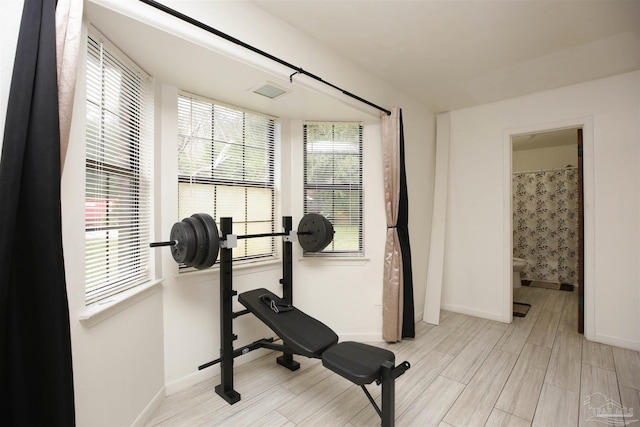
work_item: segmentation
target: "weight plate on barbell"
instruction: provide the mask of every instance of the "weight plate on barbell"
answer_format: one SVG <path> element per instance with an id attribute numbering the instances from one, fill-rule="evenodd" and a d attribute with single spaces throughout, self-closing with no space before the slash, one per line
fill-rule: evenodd
<path id="1" fill-rule="evenodd" d="M 182 220 L 182 221 L 192 227 L 195 233 L 196 252 L 193 259 L 191 263 L 187 263 L 188 266 L 195 267 L 203 263 L 207 255 L 209 249 L 208 244 L 208 239 L 206 233 L 205 228 L 203 223 L 197 219 L 193 217 L 189 217 Z"/>
<path id="2" fill-rule="evenodd" d="M 215 221 L 209 214 L 199 213 L 174 224 L 170 234 L 171 241 L 176 243 L 171 245 L 171 254 L 176 262 L 199 269 L 205 269 L 211 267 L 215 262 L 219 254 L 220 244 L 219 232 Z M 330 244 L 334 236 L 334 229 L 332 224 L 328 219 L 317 213 L 309 213 L 302 218 L 298 227 L 298 241 L 305 252 L 320 252 Z"/>
<path id="3" fill-rule="evenodd" d="M 198 213 L 191 216 L 199 220 L 203 224 L 207 238 L 208 251 L 206 257 L 203 262 L 194 266 L 198 269 L 205 269 L 211 267 L 217 259 L 219 252 L 219 234 L 217 226 L 214 219 L 209 214 L 203 213 Z"/>
<path id="4" fill-rule="evenodd" d="M 327 228 L 327 232 L 326 239 L 324 243 L 323 249 L 327 247 L 332 241 L 334 237 L 334 229 L 332 224 L 327 218 L 323 216 L 323 218 L 326 224 Z"/>
<path id="5" fill-rule="evenodd" d="M 305 252 L 318 252 L 324 249 L 330 241 L 329 236 L 333 239 L 333 226 L 330 231 L 327 222 L 322 215 L 315 213 L 307 213 L 301 220 L 298 227 L 298 241 Z"/>
<path id="6" fill-rule="evenodd" d="M 170 240 L 176 242 L 171 248 L 171 252 L 174 259 L 177 263 L 182 264 L 182 263 L 187 264 L 192 261 L 196 253 L 195 232 L 191 226 L 183 222 L 177 222 L 172 227 L 170 234 Z"/>

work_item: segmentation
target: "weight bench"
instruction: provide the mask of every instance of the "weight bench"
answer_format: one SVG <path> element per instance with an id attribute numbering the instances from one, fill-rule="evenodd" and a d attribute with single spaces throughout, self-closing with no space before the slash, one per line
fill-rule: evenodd
<path id="1" fill-rule="evenodd" d="M 325 367 L 360 386 L 381 418 L 383 427 L 392 427 L 394 423 L 395 380 L 411 367 L 407 361 L 395 366 L 395 353 L 381 348 L 354 342 L 338 342 L 338 336 L 326 325 L 293 307 L 293 256 L 292 243 L 298 237 L 304 251 L 320 251 L 330 243 L 334 234 L 332 224 L 319 214 L 306 214 L 294 232 L 290 215 L 282 217 L 283 232 L 238 236 L 233 234 L 233 221 L 231 217 L 220 217 L 220 230 L 209 214 L 195 214 L 172 226 L 170 241 L 151 243 L 151 247 L 170 246 L 175 262 L 200 269 L 210 268 L 219 256 L 219 272 L 220 358 L 198 366 L 198 371 L 220 363 L 220 384 L 215 386 L 215 392 L 231 405 L 241 401 L 241 395 L 234 388 L 234 359 L 251 351 L 263 348 L 284 352 L 277 359 L 277 363 L 293 371 L 301 367 L 293 358 L 294 354 L 320 359 Z M 277 236 L 283 237 L 282 262 L 282 299 L 266 289 L 258 289 L 240 294 L 237 300 L 248 309 L 237 312 L 233 311 L 234 297 L 239 294 L 233 289 L 233 251 L 238 239 L 244 239 Z M 264 338 L 235 349 L 232 343 L 239 338 L 233 331 L 233 320 L 240 316 L 252 313 L 278 334 L 283 345 L 274 343 L 274 338 Z M 365 386 L 374 382 L 382 386 L 381 409 L 376 403 Z"/>
<path id="2" fill-rule="evenodd" d="M 238 297 L 238 301 L 276 333 L 283 342 L 283 346 L 275 346 L 264 343 L 263 347 L 282 350 L 285 354 L 277 359 L 278 363 L 292 370 L 298 369 L 300 365 L 291 358 L 294 353 L 311 358 L 321 359 L 323 366 L 360 386 L 382 420 L 382 426 L 389 427 L 394 426 L 395 414 L 395 380 L 411 367 L 407 361 L 395 366 L 395 353 L 385 349 L 352 341 L 338 343 L 338 336 L 333 330 L 318 320 L 307 315 L 266 289 L 261 288 L 242 293 Z M 382 386 L 381 409 L 376 403 L 365 386 L 374 382 Z"/>

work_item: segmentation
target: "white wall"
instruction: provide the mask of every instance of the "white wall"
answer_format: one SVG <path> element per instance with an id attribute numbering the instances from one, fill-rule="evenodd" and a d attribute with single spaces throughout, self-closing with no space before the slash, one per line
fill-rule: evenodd
<path id="1" fill-rule="evenodd" d="M 640 71 L 613 77 L 481 106 L 451 112 L 451 139 L 449 171 L 449 200 L 447 209 L 445 267 L 442 294 L 443 308 L 503 321 L 510 305 L 510 197 L 510 135 L 585 124 L 585 129 L 585 282 L 586 335 L 588 339 L 640 350 L 640 296 L 638 260 L 640 256 L 640 181 L 639 177 L 640 103 Z"/>

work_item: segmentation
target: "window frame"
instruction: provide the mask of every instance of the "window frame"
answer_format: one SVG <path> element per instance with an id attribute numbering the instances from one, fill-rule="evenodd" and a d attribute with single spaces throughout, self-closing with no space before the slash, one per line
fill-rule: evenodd
<path id="1" fill-rule="evenodd" d="M 152 223 L 153 127 L 153 79 L 132 60 L 95 28 L 89 25 L 86 40 L 86 111 L 84 179 L 85 206 L 84 210 L 85 228 L 84 250 L 85 256 L 85 305 L 90 306 L 115 295 L 152 282 L 152 260 L 150 247 Z M 107 97 L 113 86 L 106 77 L 110 70 L 116 70 L 120 86 L 116 96 L 119 100 L 117 110 L 111 111 Z M 103 247 L 91 245 L 91 235 L 105 234 Z M 115 132 L 108 129 L 106 116 L 110 115 L 116 118 L 118 125 Z M 92 95 L 89 87 L 99 81 L 100 96 L 91 100 Z M 98 73 L 93 74 L 90 64 L 93 58 L 98 60 Z M 92 111 L 97 117 L 95 134 L 91 135 Z M 104 271 L 100 273 L 99 258 L 102 254 L 105 258 Z M 135 95 L 131 102 L 123 103 L 119 102 L 130 95 Z M 114 153 L 124 147 L 125 151 L 120 151 L 121 159 Z"/>
<path id="2" fill-rule="evenodd" d="M 231 216 L 233 220 L 234 234 L 239 235 L 270 233 L 276 233 L 281 224 L 277 215 L 278 210 L 277 161 L 275 157 L 279 139 L 278 118 L 271 115 L 242 108 L 200 95 L 181 90 L 178 94 L 178 125 L 177 138 L 179 146 L 181 138 L 195 138 L 192 128 L 189 134 L 181 132 L 180 121 L 187 119 L 181 116 L 181 102 L 188 100 L 211 105 L 211 134 L 209 140 L 211 146 L 209 154 L 213 160 L 216 156 L 216 143 L 223 144 L 229 142 L 216 139 L 215 120 L 216 109 L 226 109 L 242 115 L 243 128 L 246 132 L 246 121 L 252 117 L 266 120 L 268 124 L 264 127 L 268 136 L 265 145 L 265 154 L 268 161 L 265 180 L 220 178 L 215 176 L 197 177 L 181 173 L 179 163 L 177 173 L 178 197 L 178 217 L 182 218 L 197 212 L 180 212 L 181 208 L 180 186 L 196 184 L 214 187 L 212 200 L 210 209 L 202 209 L 198 211 L 210 214 L 218 225 L 220 217 Z M 270 262 L 280 257 L 280 241 L 274 237 L 266 238 L 257 239 L 255 244 L 245 239 L 238 240 L 238 247 L 234 249 L 233 259 L 234 263 L 241 264 Z M 244 217 L 240 219 L 233 215 L 225 215 L 220 212 L 225 210 L 225 206 L 218 200 L 219 187 L 244 189 L 244 201 L 238 205 L 244 204 Z M 268 220 L 254 221 L 250 218 L 248 206 L 252 196 L 247 192 L 253 189 L 266 189 L 270 194 L 270 203 L 269 216 Z M 247 147 L 253 148 L 243 133 L 242 144 L 242 170 L 248 169 L 245 156 Z M 255 232 L 251 228 L 253 223 L 260 223 L 269 224 L 268 230 Z M 260 247 L 264 246 L 264 253 L 250 254 L 252 244 Z M 193 271 L 196 269 L 180 265 L 179 273 Z M 214 265 L 220 264 L 217 259 Z"/>
<path id="3" fill-rule="evenodd" d="M 334 191 L 341 190 L 354 191 L 358 192 L 357 224 L 358 228 L 358 248 L 353 250 L 339 250 L 329 248 L 334 248 L 336 239 L 333 240 L 330 245 L 321 252 L 313 253 L 304 253 L 304 257 L 320 257 L 361 258 L 365 256 L 364 228 L 364 126 L 363 122 L 339 122 L 305 121 L 303 124 L 303 213 L 307 214 L 315 211 L 309 209 L 308 196 L 308 190 Z M 332 184 L 326 183 L 308 183 L 308 126 L 332 126 L 332 142 L 338 142 L 335 138 L 335 126 L 346 126 L 344 125 L 358 126 L 358 182 Z M 335 235 L 339 235 L 340 223 L 329 215 L 323 214 L 334 224 Z M 337 151 L 333 151 L 334 155 Z"/>

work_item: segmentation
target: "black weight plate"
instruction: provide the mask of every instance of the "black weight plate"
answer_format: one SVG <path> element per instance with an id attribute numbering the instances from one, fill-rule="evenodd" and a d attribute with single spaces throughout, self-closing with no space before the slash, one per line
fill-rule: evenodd
<path id="1" fill-rule="evenodd" d="M 324 245 L 321 250 L 324 250 L 332 241 L 334 237 L 334 229 L 332 223 L 325 217 L 322 218 L 324 219 L 327 229 L 326 241 L 325 239 L 324 244 Z"/>
<path id="2" fill-rule="evenodd" d="M 208 249 L 208 243 L 207 234 L 204 226 L 202 222 L 193 217 L 183 218 L 183 221 L 191 226 L 195 232 L 196 240 L 196 252 L 192 261 L 186 265 L 190 266 L 195 267 L 203 263 L 207 255 Z"/>
<path id="3" fill-rule="evenodd" d="M 171 252 L 174 259 L 177 263 L 182 264 L 182 263 L 187 264 L 193 260 L 196 250 L 195 232 L 191 226 L 183 222 L 177 222 L 172 227 L 170 234 L 170 240 L 178 242 L 175 245 L 171 246 Z"/>
<path id="4" fill-rule="evenodd" d="M 205 269 L 211 267 L 217 259 L 219 252 L 219 234 L 217 226 L 214 219 L 209 214 L 203 213 L 195 214 L 191 216 L 202 222 L 206 232 L 208 248 L 208 252 L 204 261 L 199 265 L 194 265 L 198 269 Z"/>
<path id="5" fill-rule="evenodd" d="M 317 252 L 322 250 L 326 245 L 327 235 L 329 231 L 323 216 L 316 213 L 307 213 L 301 220 L 298 227 L 298 241 L 305 252 Z"/>

